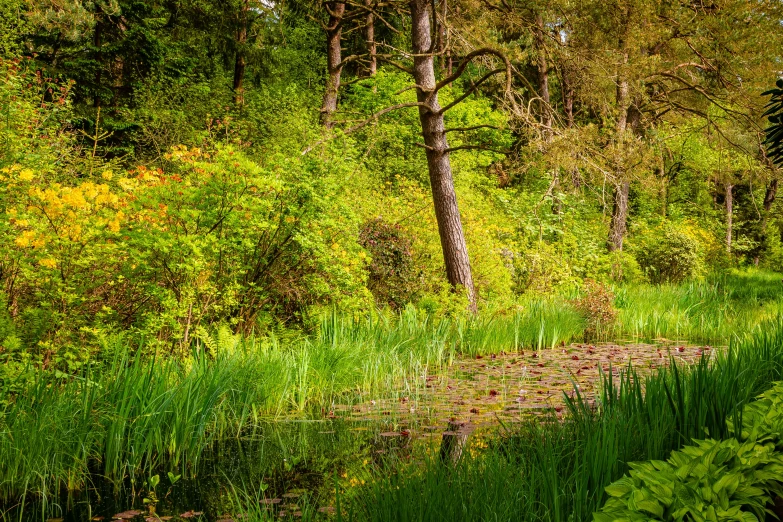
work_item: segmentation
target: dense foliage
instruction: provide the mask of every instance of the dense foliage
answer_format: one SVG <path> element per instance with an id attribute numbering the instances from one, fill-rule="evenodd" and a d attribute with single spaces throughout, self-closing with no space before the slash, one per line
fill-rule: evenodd
<path id="1" fill-rule="evenodd" d="M 361 316 L 376 307 L 417 308 L 432 315 L 461 316 L 473 295 L 453 287 L 442 262 L 447 240 L 440 236 L 410 74 L 411 14 L 400 4 L 330 8 L 312 2 L 8 0 L 0 8 L 0 342 L 5 358 L 71 372 L 94 356 L 106 338 L 122 333 L 136 346 L 185 354 L 205 331 L 222 327 L 243 335 L 313 328 L 325 310 Z M 588 322 L 588 337 L 612 330 L 616 315 L 609 286 L 688 281 L 749 264 L 778 269 L 783 261 L 782 221 L 777 217 L 777 89 L 768 111 L 773 125 L 763 148 L 764 91 L 779 73 L 779 2 L 653 3 L 625 0 L 618 2 L 522 2 L 438 4 L 435 72 L 449 138 L 450 163 L 480 311 L 502 315 L 514 314 L 534 297 L 561 296 Z"/>

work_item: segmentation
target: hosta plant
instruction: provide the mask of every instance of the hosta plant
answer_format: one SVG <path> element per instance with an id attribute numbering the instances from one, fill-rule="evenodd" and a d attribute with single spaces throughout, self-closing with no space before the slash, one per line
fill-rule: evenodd
<path id="1" fill-rule="evenodd" d="M 767 506 L 782 492 L 783 470 L 783 456 L 777 453 L 773 444 L 761 444 L 754 441 L 740 442 L 734 439 L 724 441 L 704 440 L 673 453 L 667 461 L 654 461 L 631 464 L 631 472 L 605 489 L 610 497 L 600 512 L 594 514 L 594 522 L 659 520 L 670 521 L 736 521 L 749 522 L 766 519 Z"/>

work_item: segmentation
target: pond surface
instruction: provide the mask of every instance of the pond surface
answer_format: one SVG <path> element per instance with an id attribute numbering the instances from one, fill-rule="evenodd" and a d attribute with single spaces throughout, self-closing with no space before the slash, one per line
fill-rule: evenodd
<path id="1" fill-rule="evenodd" d="M 152 489 L 149 476 L 115 485 L 96 472 L 91 476 L 91 487 L 57 499 L 37 500 L 2 507 L 3 519 L 59 522 L 110 521 L 209 521 L 240 522 L 251 510 L 253 519 L 333 518 L 338 491 L 363 484 L 376 472 L 390 469 L 396 459 L 420 459 L 436 451 L 449 421 L 467 422 L 482 435 L 474 435 L 478 449 L 489 438 L 532 415 L 564 415 L 564 394 L 574 394 L 576 389 L 588 399 L 593 399 L 602 372 L 617 374 L 631 362 L 638 371 L 649 371 L 669 363 L 671 356 L 683 363 L 693 363 L 712 348 L 678 344 L 577 344 L 551 349 L 455 360 L 442 374 L 423 375 L 383 397 L 367 397 L 335 405 L 319 419 L 279 419 L 262 423 L 240 439 L 224 441 L 208 450 L 192 470 L 162 469 L 156 473 L 160 482 Z"/>
<path id="2" fill-rule="evenodd" d="M 528 351 L 456 360 L 446 373 L 423 376 L 424 384 L 397 391 L 394 398 L 375 398 L 356 404 L 337 404 L 328 416 L 367 421 L 376 420 L 392 420 L 405 425 L 434 423 L 434 427 L 443 426 L 450 420 L 456 419 L 480 426 L 519 421 L 523 415 L 552 412 L 562 413 L 565 402 L 564 394 L 574 395 L 576 389 L 588 399 L 593 399 L 602 373 L 617 375 L 631 363 L 637 371 L 644 372 L 662 366 L 668 366 L 671 356 L 684 364 L 696 362 L 704 353 L 710 354 L 711 347 L 680 344 L 601 343 L 597 344 L 579 344 L 538 351 Z"/>

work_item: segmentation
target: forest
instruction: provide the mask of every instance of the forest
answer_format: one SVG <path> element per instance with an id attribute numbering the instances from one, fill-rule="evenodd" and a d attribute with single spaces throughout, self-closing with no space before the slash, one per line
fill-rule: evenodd
<path id="1" fill-rule="evenodd" d="M 783 2 L 775 0 L 0 0 L 0 522 L 337 520 L 342 521 L 764 521 L 783 516 L 783 204 L 777 190 L 783 181 Z"/>

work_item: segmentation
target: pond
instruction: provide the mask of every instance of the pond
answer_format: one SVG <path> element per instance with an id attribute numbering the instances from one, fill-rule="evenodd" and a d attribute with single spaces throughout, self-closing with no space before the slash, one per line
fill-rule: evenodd
<path id="1" fill-rule="evenodd" d="M 711 347 L 674 344 L 605 343 L 601 344 L 575 344 L 551 349 L 457 359 L 441 374 L 420 375 L 381 397 L 356 396 L 334 405 L 317 419 L 286 418 L 266 419 L 235 438 L 212 445 L 191 469 L 160 469 L 153 473 L 116 483 L 100 476 L 100 462 L 93 463 L 90 487 L 56 498 L 30 499 L 3 506 L 3 519 L 59 522 L 127 520 L 139 521 L 172 520 L 237 521 L 244 518 L 333 518 L 340 507 L 340 496 L 353 487 L 359 487 L 379 474 L 394 473 L 398 463 L 423 462 L 437 454 L 449 422 L 458 421 L 472 427 L 467 451 L 478 452 L 531 416 L 561 417 L 566 413 L 565 396 L 579 393 L 591 401 L 603 374 L 616 375 L 630 364 L 640 371 L 650 371 L 669 364 L 671 357 L 687 365 L 712 352 Z"/>

